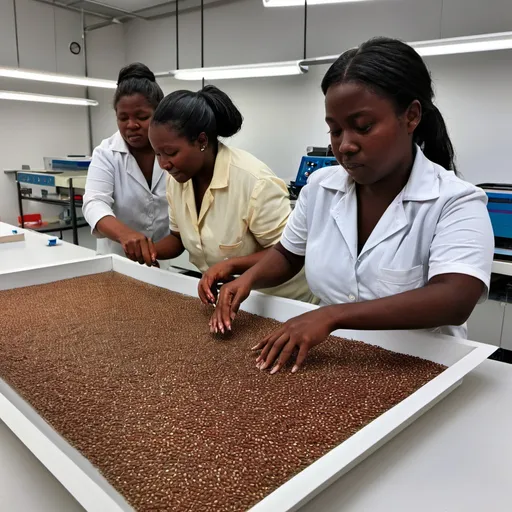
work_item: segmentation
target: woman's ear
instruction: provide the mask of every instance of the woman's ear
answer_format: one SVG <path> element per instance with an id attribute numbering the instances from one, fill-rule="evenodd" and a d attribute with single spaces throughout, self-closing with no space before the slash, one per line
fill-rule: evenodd
<path id="1" fill-rule="evenodd" d="M 197 140 L 197 142 L 201 150 L 203 151 L 207 148 L 208 144 L 208 138 L 206 134 L 207 133 L 201 132 L 198 137 Z"/>
<path id="2" fill-rule="evenodd" d="M 406 121 L 407 125 L 407 129 L 409 134 L 413 134 L 416 129 L 420 123 L 422 118 L 422 109 L 421 104 L 418 100 L 414 100 L 409 106 L 406 111 L 405 116 Z"/>

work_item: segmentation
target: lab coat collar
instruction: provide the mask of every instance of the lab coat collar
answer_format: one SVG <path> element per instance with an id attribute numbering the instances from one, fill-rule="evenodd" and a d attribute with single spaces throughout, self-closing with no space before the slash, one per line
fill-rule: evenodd
<path id="1" fill-rule="evenodd" d="M 216 157 L 212 179 L 208 188 L 209 190 L 226 188 L 229 182 L 229 178 L 231 161 L 231 150 L 223 144 L 219 142 L 218 145 L 218 151 Z M 184 189 L 193 188 L 192 184 L 192 180 L 188 180 L 184 185 Z"/>
<path id="2" fill-rule="evenodd" d="M 215 162 L 213 176 L 210 185 L 209 189 L 220 189 L 228 187 L 230 169 L 231 159 L 231 152 L 229 148 L 223 144 L 219 142 L 218 145 L 218 150 Z"/>
<path id="3" fill-rule="evenodd" d="M 416 144 L 416 154 L 412 170 L 408 181 L 403 190 L 402 201 L 426 201 L 439 198 L 440 194 L 440 189 L 439 172 L 436 168 L 435 164 L 428 159 L 423 153 L 420 147 Z"/>
<path id="4" fill-rule="evenodd" d="M 154 193 L 160 181 L 160 180 L 164 179 L 164 174 L 165 174 L 164 170 L 159 166 L 158 159 L 155 154 L 155 159 L 153 169 L 151 192 Z"/>
<path id="5" fill-rule="evenodd" d="M 439 172 L 433 162 L 427 159 L 423 153 L 420 147 L 416 145 L 416 154 L 412 170 L 408 181 L 402 192 L 402 201 L 425 201 L 438 198 L 440 194 L 439 189 L 440 185 L 439 180 Z M 342 166 L 332 167 L 332 172 L 319 183 L 322 187 L 338 191 L 345 193 L 349 191 L 354 183 L 350 177 L 344 170 Z"/>
<path id="6" fill-rule="evenodd" d="M 218 151 L 216 157 L 212 180 L 202 199 L 199 215 L 197 213 L 193 188 L 192 180 L 188 180 L 183 187 L 185 201 L 192 219 L 195 224 L 199 225 L 204 218 L 214 200 L 214 195 L 211 190 L 226 188 L 228 185 L 231 160 L 231 150 L 223 144 L 219 142 Z"/>
<path id="7" fill-rule="evenodd" d="M 388 238 L 405 228 L 408 224 L 408 220 L 403 203 L 407 201 L 424 201 L 439 198 L 439 173 L 434 164 L 425 157 L 420 148 L 416 146 L 416 155 L 410 177 L 406 185 L 397 197 L 389 206 L 375 227 L 360 253 L 360 257 Z M 357 250 L 357 203 L 355 183 L 341 167 L 336 169 L 319 184 L 325 188 L 337 190 L 343 194 L 332 209 L 331 213 L 345 241 L 354 261 L 358 259 Z"/>
<path id="8" fill-rule="evenodd" d="M 130 152 L 127 143 L 122 137 L 119 131 L 112 136 L 110 143 L 110 149 L 117 152 L 129 154 L 126 171 L 131 177 L 141 185 L 144 189 L 148 190 L 148 184 L 134 157 Z M 154 192 L 160 181 L 164 177 L 164 172 L 158 163 L 158 160 L 155 155 L 151 187 L 151 192 Z"/>
<path id="9" fill-rule="evenodd" d="M 354 181 L 350 180 L 348 175 L 342 166 L 333 166 L 330 173 L 320 182 L 320 186 L 327 189 L 334 190 L 346 193 L 350 185 Z"/>
<path id="10" fill-rule="evenodd" d="M 121 135 L 119 131 L 118 131 L 111 137 L 110 142 L 110 150 L 115 151 L 123 153 L 129 153 L 129 149 L 127 144 L 126 142 Z"/>

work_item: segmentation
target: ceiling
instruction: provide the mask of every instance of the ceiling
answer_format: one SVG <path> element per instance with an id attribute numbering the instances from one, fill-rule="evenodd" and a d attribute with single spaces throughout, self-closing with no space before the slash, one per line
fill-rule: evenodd
<path id="1" fill-rule="evenodd" d="M 163 3 L 163 0 L 105 0 L 100 2 L 110 6 L 119 8 L 128 11 L 135 11 L 149 7 L 152 7 L 158 4 Z M 85 1 L 85 0 L 77 3 L 85 4 L 90 2 Z M 174 2 L 165 2 L 170 3 L 174 4 Z M 72 0 L 68 0 L 69 3 Z"/>
<path id="2" fill-rule="evenodd" d="M 177 1 L 180 13 L 199 10 L 201 5 L 201 0 L 87 0 L 35 0 L 35 1 L 75 11 L 83 11 L 87 14 L 94 14 L 107 22 L 103 24 L 108 24 L 108 20 L 111 22 L 124 22 L 133 19 L 139 19 L 150 20 L 169 16 L 174 14 Z M 204 0 L 204 5 L 205 9 L 224 4 L 232 3 L 241 0 Z"/>
<path id="3" fill-rule="evenodd" d="M 140 16 L 145 17 L 165 12 L 174 11 L 175 5 L 175 0 L 170 1 L 158 0 L 61 0 L 58 2 L 63 6 L 67 6 L 74 9 L 83 9 L 91 13 L 95 13 L 99 15 L 114 17 L 120 19 L 127 17 L 131 18 Z M 188 0 L 179 0 L 180 6 Z"/>

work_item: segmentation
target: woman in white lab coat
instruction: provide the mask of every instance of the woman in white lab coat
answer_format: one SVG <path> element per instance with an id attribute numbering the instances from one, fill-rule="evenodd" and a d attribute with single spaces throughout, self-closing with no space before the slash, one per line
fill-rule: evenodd
<path id="1" fill-rule="evenodd" d="M 257 264 L 236 280 L 223 286 L 210 326 L 213 331 L 230 329 L 240 304 L 254 288 L 272 286 L 290 278 L 305 265 L 308 285 L 321 302 L 321 308 L 290 320 L 255 346 L 257 368 L 275 373 L 298 351 L 292 371 L 297 372 L 311 348 L 320 343 L 335 329 L 430 329 L 460 337 L 466 337 L 465 322 L 479 300 L 487 297 L 492 263 L 494 240 L 483 191 L 457 177 L 454 171 L 453 150 L 442 115 L 434 105 L 431 77 L 423 61 L 413 48 L 397 40 L 378 38 L 366 42 L 359 48 L 345 52 L 329 69 L 322 82 L 325 99 L 326 120 L 329 127 L 333 151 L 340 165 L 315 172 L 301 193 L 297 205 L 288 222 L 280 242 Z"/>
<path id="2" fill-rule="evenodd" d="M 158 241 L 169 233 L 165 176 L 156 159 L 148 138 L 148 130 L 154 111 L 163 97 L 162 90 L 155 81 L 154 75 L 144 64 L 136 63 L 123 68 L 119 73 L 118 84 L 114 97 L 114 106 L 119 131 L 101 143 L 94 151 L 91 164 L 89 168 L 83 207 L 84 216 L 91 227 L 94 235 L 98 237 L 97 250 L 99 254 L 113 253 L 124 255 L 133 260 L 150 265 L 155 263 L 147 252 L 146 238 Z"/>

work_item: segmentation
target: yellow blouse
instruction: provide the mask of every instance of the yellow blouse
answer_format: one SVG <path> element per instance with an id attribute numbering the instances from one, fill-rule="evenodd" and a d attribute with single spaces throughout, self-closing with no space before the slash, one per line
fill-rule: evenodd
<path id="1" fill-rule="evenodd" d="M 169 175 L 167 179 L 167 197 L 169 204 L 170 230 L 180 233 L 183 245 L 190 255 L 190 261 L 203 272 L 216 263 L 232 257 L 246 256 L 276 244 L 280 239 L 291 210 L 287 186 L 267 166 L 252 155 L 242 150 L 228 147 L 219 143 L 212 181 L 203 198 L 199 215 L 197 215 L 192 179 L 181 185 Z M 313 298 L 306 282 L 303 270 L 297 276 L 280 286 L 262 291 L 275 295 L 311 302 Z"/>

